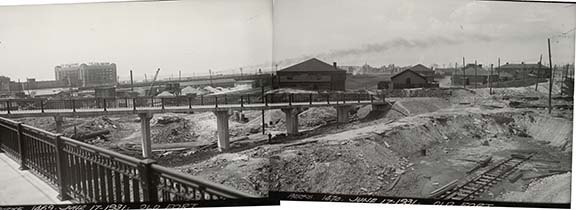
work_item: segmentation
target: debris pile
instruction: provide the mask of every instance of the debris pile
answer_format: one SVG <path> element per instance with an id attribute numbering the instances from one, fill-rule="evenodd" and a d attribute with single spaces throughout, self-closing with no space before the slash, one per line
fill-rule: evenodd
<path id="1" fill-rule="evenodd" d="M 109 118 L 104 116 L 88 120 L 76 126 L 69 127 L 63 130 L 63 134 L 74 139 L 91 143 L 97 143 L 110 140 L 110 133 L 116 130 L 122 129 L 122 125 Z"/>
<path id="2" fill-rule="evenodd" d="M 194 141 L 195 137 L 193 131 L 191 130 L 191 126 L 189 121 L 177 115 L 163 115 L 152 120 L 151 134 L 153 143 L 174 143 Z"/>

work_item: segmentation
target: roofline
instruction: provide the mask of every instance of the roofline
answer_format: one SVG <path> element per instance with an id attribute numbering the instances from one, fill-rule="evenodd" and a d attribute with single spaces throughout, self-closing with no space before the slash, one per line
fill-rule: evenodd
<path id="1" fill-rule="evenodd" d="M 412 72 L 418 76 L 424 79 L 424 80 L 428 80 L 427 78 L 420 74 L 410 69 L 405 69 L 405 70 L 398 73 L 390 77 L 391 80 L 401 74 L 402 74 L 407 71 L 411 71 Z"/>

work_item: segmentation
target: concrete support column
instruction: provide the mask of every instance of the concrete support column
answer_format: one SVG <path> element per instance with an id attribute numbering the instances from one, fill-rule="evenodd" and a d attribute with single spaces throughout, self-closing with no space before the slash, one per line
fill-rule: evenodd
<path id="1" fill-rule="evenodd" d="M 351 105 L 339 105 L 335 107 L 337 111 L 337 122 L 340 123 L 347 123 L 349 120 L 349 113 L 352 107 Z"/>
<path id="2" fill-rule="evenodd" d="M 228 111 L 226 110 L 217 110 L 219 111 L 214 111 L 215 116 L 216 114 L 217 124 L 218 146 L 220 152 L 223 152 L 228 150 L 230 146 L 229 137 L 230 139 L 229 130 L 229 119 L 230 115 Z"/>
<path id="3" fill-rule="evenodd" d="M 59 115 L 55 116 L 54 117 L 56 128 L 56 133 L 61 133 L 63 132 L 63 128 L 62 125 L 63 127 L 64 118 L 61 116 L 57 116 Z"/>
<path id="4" fill-rule="evenodd" d="M 151 158 L 152 154 L 152 153 L 151 144 L 152 146 L 150 127 L 150 120 L 152 119 L 153 115 L 154 114 L 148 113 L 139 113 L 138 115 L 140 118 L 142 137 L 142 152 L 143 158 Z"/>
<path id="5" fill-rule="evenodd" d="M 287 131 L 287 135 L 297 135 L 298 133 L 298 115 L 299 113 L 297 109 L 293 108 L 282 108 L 284 109 L 280 109 L 285 113 L 285 120 Z"/>

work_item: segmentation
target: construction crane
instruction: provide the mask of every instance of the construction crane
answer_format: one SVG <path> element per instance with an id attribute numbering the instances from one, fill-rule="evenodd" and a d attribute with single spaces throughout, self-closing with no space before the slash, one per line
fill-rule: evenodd
<path id="1" fill-rule="evenodd" d="M 148 96 L 152 95 L 152 90 L 154 86 L 154 84 L 157 79 L 160 69 L 161 68 L 158 68 L 152 81 L 150 87 L 148 91 L 148 95 L 147 93 Z"/>

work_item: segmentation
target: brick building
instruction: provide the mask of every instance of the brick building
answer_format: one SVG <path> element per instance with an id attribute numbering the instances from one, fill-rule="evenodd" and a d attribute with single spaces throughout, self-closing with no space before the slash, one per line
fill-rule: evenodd
<path id="1" fill-rule="evenodd" d="M 109 85 L 113 85 L 117 83 L 117 75 L 116 64 L 112 63 L 90 63 L 88 64 L 72 64 L 60 65 L 55 67 L 55 72 L 56 80 L 68 82 L 67 83 L 68 86 L 79 87 L 77 86 L 85 87 L 94 86 Z"/>
<path id="2" fill-rule="evenodd" d="M 320 91 L 345 91 L 346 71 L 338 68 L 336 63 L 331 65 L 315 58 L 313 58 L 300 63 L 283 69 L 278 71 L 276 81 L 277 82 L 276 87 L 283 88 L 289 88 Z"/>

